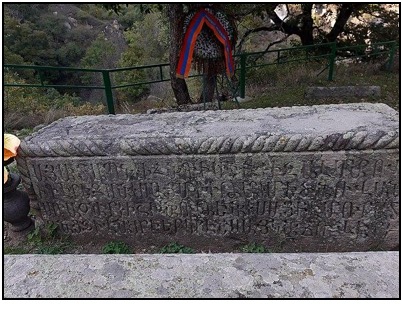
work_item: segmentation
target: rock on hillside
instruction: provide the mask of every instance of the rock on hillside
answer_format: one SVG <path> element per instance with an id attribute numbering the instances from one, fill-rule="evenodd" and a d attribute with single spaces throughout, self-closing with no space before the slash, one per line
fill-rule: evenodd
<path id="1" fill-rule="evenodd" d="M 63 16 L 67 19 L 64 23 L 68 32 L 77 27 L 83 27 L 92 30 L 85 32 L 91 35 L 86 42 L 81 42 L 87 49 L 93 41 L 101 34 L 103 33 L 104 39 L 110 42 L 113 47 L 113 52 L 108 57 L 98 64 L 97 68 L 114 68 L 116 67 L 122 53 L 126 50 L 127 46 L 123 33 L 123 28 L 116 19 L 105 20 L 101 20 L 91 15 L 73 4 L 51 4 L 48 8 L 53 14 Z M 82 89 L 79 94 L 80 97 L 87 101 L 94 102 L 104 101 L 102 90 Z M 99 73 L 98 76 L 94 75 L 91 81 L 91 84 L 96 85 L 101 85 L 103 81 Z"/>
<path id="2" fill-rule="evenodd" d="M 55 15 L 60 16 L 65 19 L 64 24 L 66 28 L 66 31 L 79 27 L 90 29 L 92 30 L 85 32 L 85 40 L 81 41 L 83 47 L 88 47 L 92 41 L 96 39 L 100 33 L 104 34 L 106 39 L 112 42 L 115 49 L 115 55 L 108 60 L 109 67 L 114 67 L 121 54 L 127 47 L 127 45 L 123 35 L 123 30 L 117 21 L 112 19 L 108 20 L 101 20 L 80 9 L 80 8 L 73 4 L 50 4 L 47 10 Z"/>

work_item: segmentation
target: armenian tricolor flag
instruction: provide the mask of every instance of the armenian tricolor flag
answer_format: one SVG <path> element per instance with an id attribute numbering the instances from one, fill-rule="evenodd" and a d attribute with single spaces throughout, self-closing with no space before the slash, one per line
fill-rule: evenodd
<path id="1" fill-rule="evenodd" d="M 211 29 L 218 40 L 224 47 L 225 63 L 227 75 L 230 77 L 234 74 L 234 66 L 231 44 L 227 33 L 217 18 L 204 9 L 200 9 L 191 20 L 185 34 L 183 44 L 180 52 L 180 56 L 176 72 L 176 76 L 180 78 L 188 77 L 191 66 L 195 44 L 198 36 L 201 31 L 204 24 L 205 24 Z"/>

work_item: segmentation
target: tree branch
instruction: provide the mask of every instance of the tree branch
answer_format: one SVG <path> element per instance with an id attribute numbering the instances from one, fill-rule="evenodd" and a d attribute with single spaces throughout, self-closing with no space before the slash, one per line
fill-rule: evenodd
<path id="1" fill-rule="evenodd" d="M 256 61 L 258 60 L 268 52 L 271 47 L 286 40 L 290 35 L 286 35 L 285 37 L 276 41 L 272 42 L 269 44 L 268 45 L 262 54 L 261 54 L 257 57 L 255 58 L 254 62 L 258 62 Z"/>
<path id="2" fill-rule="evenodd" d="M 255 33 L 265 31 L 270 31 L 281 30 L 275 25 L 273 26 L 264 26 L 251 29 L 247 30 L 240 41 L 236 48 L 240 54 L 243 44 L 247 37 L 253 33 Z"/>
<path id="3" fill-rule="evenodd" d="M 326 35 L 327 41 L 331 42 L 335 41 L 338 36 L 343 30 L 352 13 L 356 11 L 365 5 L 360 3 L 356 4 L 344 3 L 341 6 L 340 10 L 334 25 L 330 32 Z"/>
<path id="4" fill-rule="evenodd" d="M 267 10 L 267 12 L 266 10 L 268 16 L 281 31 L 289 35 L 294 34 L 300 35 L 300 30 L 294 25 L 292 25 L 280 19 L 276 12 Z"/>

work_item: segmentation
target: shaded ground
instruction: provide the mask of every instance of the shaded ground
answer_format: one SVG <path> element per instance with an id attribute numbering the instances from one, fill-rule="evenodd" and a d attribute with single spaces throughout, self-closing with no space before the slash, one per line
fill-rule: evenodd
<path id="1" fill-rule="evenodd" d="M 58 235 L 57 231 L 53 232 L 49 227 L 39 224 L 41 228 L 32 229 L 21 232 L 13 232 L 10 224 L 4 222 L 3 229 L 3 254 L 91 254 L 114 253 L 130 253 L 137 254 L 148 253 L 152 254 L 159 253 L 213 253 L 222 252 L 220 245 L 201 244 L 198 249 L 194 247 L 188 247 L 173 241 L 163 246 L 154 246 L 152 242 L 139 241 L 134 245 L 125 246 L 117 241 L 95 239 L 89 240 L 85 238 L 72 241 L 68 238 L 64 238 Z M 244 246 L 238 245 L 234 245 L 232 250 L 226 250 L 223 252 L 273 252 L 272 249 L 269 250 L 260 245 L 253 244 Z M 204 247 L 209 249 L 200 249 Z"/>
<path id="2" fill-rule="evenodd" d="M 102 253 L 102 247 L 91 242 L 88 242 L 84 245 L 73 244 L 67 239 L 62 239 L 58 237 L 51 238 L 45 235 L 40 237 L 29 236 L 35 234 L 34 230 L 19 232 L 12 231 L 9 224 L 5 222 L 3 228 L 3 254 L 10 254 L 44 253 L 54 254 L 58 254 L 62 253 L 67 254 L 79 254 L 83 253 L 92 254 L 97 254 Z"/>

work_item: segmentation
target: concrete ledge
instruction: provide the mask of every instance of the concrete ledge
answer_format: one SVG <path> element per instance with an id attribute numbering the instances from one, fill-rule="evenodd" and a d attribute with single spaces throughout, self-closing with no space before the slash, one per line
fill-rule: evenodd
<path id="1" fill-rule="evenodd" d="M 139 255 L 4 255 L 4 298 L 399 298 L 399 251 L 385 252 L 333 253 L 302 253 L 247 254 Z"/>
<path id="2" fill-rule="evenodd" d="M 305 98 L 329 98 L 350 97 L 364 97 L 381 96 L 381 88 L 378 86 L 342 86 L 338 87 L 308 87 L 305 92 Z"/>

